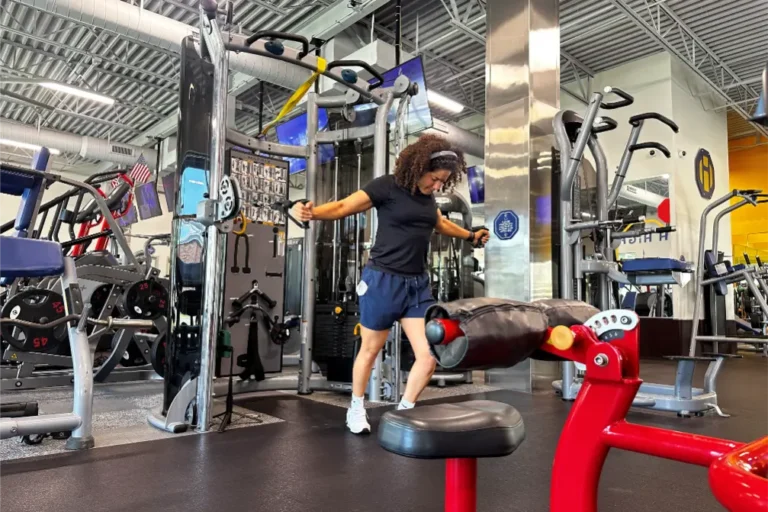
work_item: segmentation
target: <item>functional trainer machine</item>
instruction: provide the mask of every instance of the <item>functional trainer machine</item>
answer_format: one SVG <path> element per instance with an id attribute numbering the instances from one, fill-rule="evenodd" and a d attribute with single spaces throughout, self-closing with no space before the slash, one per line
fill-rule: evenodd
<path id="1" fill-rule="evenodd" d="M 207 431 L 211 425 L 216 347 L 221 336 L 226 234 L 232 231 L 233 220 L 241 210 L 239 186 L 227 175 L 226 158 L 227 144 L 252 151 L 307 160 L 306 199 L 315 202 L 317 198 L 318 144 L 373 137 L 374 147 L 373 177 L 386 174 L 388 147 L 388 114 L 396 98 L 406 98 L 417 90 L 406 76 L 399 76 L 392 87 L 382 88 L 380 80 L 372 85 L 360 79 L 350 66 L 363 67 L 377 75 L 366 63 L 358 61 L 339 61 L 327 63 L 309 52 L 309 42 L 301 36 L 277 32 L 259 32 L 246 38 L 233 33 L 222 33 L 216 21 L 217 2 L 209 0 L 200 3 L 200 52 L 190 37 L 182 42 L 181 94 L 176 209 L 173 222 L 171 260 L 177 271 L 171 273 L 169 326 L 164 369 L 165 387 L 163 409 L 148 416 L 149 423 L 161 429 L 177 433 L 195 424 L 198 431 Z M 307 147 L 289 146 L 247 136 L 226 127 L 228 57 L 230 52 L 242 52 L 259 56 L 313 81 L 320 74 L 346 87 L 346 95 L 319 98 L 315 92 L 307 93 Z M 338 390 L 343 388 L 313 372 L 312 358 L 316 292 L 315 281 L 317 228 L 313 222 L 305 231 L 300 355 L 298 376 L 282 375 L 237 383 L 236 392 L 285 389 L 296 389 L 306 395 L 316 389 Z M 359 103 L 374 103 L 379 106 L 374 125 L 318 133 L 318 108 L 346 108 Z M 382 365 L 377 363 L 369 384 L 369 399 L 381 401 L 385 377 Z M 285 47 L 281 40 L 292 40 L 301 44 L 301 51 Z M 205 189 L 193 190 L 194 183 L 202 183 Z M 375 212 L 371 230 L 375 234 Z M 210 123 L 204 121 L 210 114 Z"/>

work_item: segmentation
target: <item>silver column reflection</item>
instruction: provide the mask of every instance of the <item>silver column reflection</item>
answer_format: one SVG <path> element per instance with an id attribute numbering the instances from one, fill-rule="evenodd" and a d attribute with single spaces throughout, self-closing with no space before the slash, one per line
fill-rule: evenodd
<path id="1" fill-rule="evenodd" d="M 519 230 L 511 240 L 500 240 L 494 233 L 486 249 L 486 296 L 523 300 L 533 300 L 552 296 L 551 216 L 551 185 L 553 137 L 552 119 L 559 108 L 559 6 L 557 0 L 487 0 L 485 175 L 485 219 L 490 228 L 500 211 L 511 210 L 519 217 Z M 487 373 L 488 382 L 528 392 L 537 387 L 536 380 L 556 378 L 557 364 L 527 360 L 512 369 Z"/>
<path id="2" fill-rule="evenodd" d="M 317 222 L 310 222 L 309 227 L 305 230 L 304 249 L 305 247 L 304 262 L 300 359 L 299 394 L 311 394 L 310 382 L 312 367 L 312 350 L 316 295 L 315 280 L 316 276 L 317 230 Z M 307 145 L 310 150 L 307 160 L 306 171 L 306 199 L 316 204 L 317 200 L 317 175 L 318 159 L 316 137 L 318 126 L 318 109 L 316 92 L 312 91 L 307 94 Z"/>
<path id="3" fill-rule="evenodd" d="M 212 401 L 214 370 L 218 333 L 220 328 L 223 299 L 223 280 L 225 261 L 226 237 L 215 224 L 206 227 L 206 241 L 204 261 L 205 269 L 201 312 L 201 345 L 200 368 L 196 398 L 198 414 L 197 432 L 207 432 L 210 428 L 213 406 Z M 211 155 L 208 196 L 211 201 L 219 201 L 219 183 L 225 172 L 226 131 L 229 57 L 216 23 L 211 23 L 212 29 L 210 36 L 206 40 L 214 67 L 213 93 L 211 123 Z"/>

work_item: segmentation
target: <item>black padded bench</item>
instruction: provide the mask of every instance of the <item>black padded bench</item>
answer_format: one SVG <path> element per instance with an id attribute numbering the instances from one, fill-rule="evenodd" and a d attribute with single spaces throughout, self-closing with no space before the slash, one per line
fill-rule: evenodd
<path id="1" fill-rule="evenodd" d="M 408 410 L 390 411 L 383 416 L 378 430 L 379 442 L 384 449 L 401 456 L 424 459 L 446 459 L 445 512 L 475 512 L 476 506 L 477 458 L 508 456 L 524 441 L 525 430 L 522 418 L 518 411 L 509 405 L 492 401 L 479 400 L 448 404 L 422 406 Z"/>

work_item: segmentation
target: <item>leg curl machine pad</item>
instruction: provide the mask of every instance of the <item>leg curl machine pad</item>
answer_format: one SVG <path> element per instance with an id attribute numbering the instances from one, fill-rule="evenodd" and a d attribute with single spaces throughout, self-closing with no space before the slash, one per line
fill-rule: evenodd
<path id="1" fill-rule="evenodd" d="M 529 357 L 544 359 L 558 359 L 538 350 L 547 340 L 551 328 L 583 324 L 588 319 L 600 311 L 595 308 L 579 301 L 559 299 L 549 299 L 531 303 L 491 298 L 474 298 L 433 305 L 426 312 L 427 323 L 434 319 L 449 319 L 458 320 L 463 335 L 447 345 L 437 343 L 432 346 L 433 352 L 441 367 L 454 370 L 482 370 L 511 367 Z"/>

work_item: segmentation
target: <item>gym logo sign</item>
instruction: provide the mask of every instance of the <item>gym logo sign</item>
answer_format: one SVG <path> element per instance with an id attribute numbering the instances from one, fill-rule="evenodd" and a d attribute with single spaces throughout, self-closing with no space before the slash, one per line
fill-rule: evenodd
<path id="1" fill-rule="evenodd" d="M 695 177 L 697 186 L 701 197 L 708 200 L 712 198 L 715 187 L 715 170 L 713 161 L 709 152 L 703 148 L 698 151 L 695 160 Z"/>
<path id="2" fill-rule="evenodd" d="M 494 221 L 494 233 L 499 240 L 511 240 L 517 233 L 519 229 L 519 219 L 516 213 L 511 210 L 503 210 L 499 212 Z"/>

